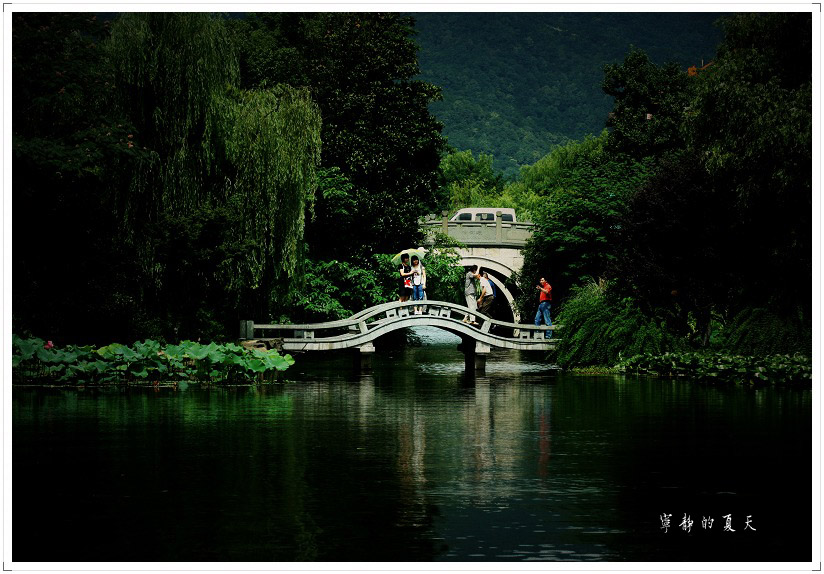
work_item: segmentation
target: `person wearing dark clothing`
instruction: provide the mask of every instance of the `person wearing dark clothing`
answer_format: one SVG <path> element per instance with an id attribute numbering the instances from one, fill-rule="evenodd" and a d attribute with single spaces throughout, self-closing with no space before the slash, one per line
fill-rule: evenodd
<path id="1" fill-rule="evenodd" d="M 413 292 L 412 279 L 413 272 L 409 260 L 409 255 L 405 252 L 401 257 L 401 261 L 398 268 L 399 276 L 399 301 L 402 302 L 408 301 Z"/>

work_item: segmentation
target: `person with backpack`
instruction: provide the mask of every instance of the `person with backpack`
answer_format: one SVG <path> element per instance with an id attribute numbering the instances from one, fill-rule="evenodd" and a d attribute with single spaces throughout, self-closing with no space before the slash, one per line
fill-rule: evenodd
<path id="1" fill-rule="evenodd" d="M 481 289 L 481 293 L 478 299 L 478 312 L 490 317 L 489 309 L 494 301 L 496 292 L 494 285 L 489 278 L 488 273 L 483 271 L 479 280 Z"/>

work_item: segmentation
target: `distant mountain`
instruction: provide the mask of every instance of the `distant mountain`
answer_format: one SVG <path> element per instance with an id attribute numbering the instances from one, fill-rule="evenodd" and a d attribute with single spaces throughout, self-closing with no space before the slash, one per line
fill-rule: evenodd
<path id="1" fill-rule="evenodd" d="M 518 172 L 519 166 L 533 163 L 548 153 L 556 145 L 601 132 L 613 103 L 600 89 L 604 64 L 622 62 L 631 46 L 643 49 L 655 63 L 678 62 L 684 69 L 713 59 L 723 32 L 713 23 L 723 14 L 717 13 L 415 13 L 421 79 L 442 87 L 445 101 L 433 103 L 430 110 L 445 124 L 444 132 L 451 146 L 494 155 L 495 168 L 510 176 Z"/>

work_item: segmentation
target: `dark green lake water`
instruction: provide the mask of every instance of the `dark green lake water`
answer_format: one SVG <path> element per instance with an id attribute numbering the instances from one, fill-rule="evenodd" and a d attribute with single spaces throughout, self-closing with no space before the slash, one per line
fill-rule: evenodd
<path id="1" fill-rule="evenodd" d="M 299 357 L 283 385 L 203 389 L 68 390 L 18 387 L 13 390 L 13 561 L 448 561 L 592 560 L 613 561 L 811 561 L 811 391 L 719 389 L 683 381 L 555 375 L 534 354 L 494 353 L 483 376 L 466 377 L 461 354 L 450 344 L 378 355 L 371 374 L 356 374 L 348 356 Z M 662 529 L 662 514 L 671 514 L 669 530 Z M 734 532 L 724 530 L 727 514 Z"/>

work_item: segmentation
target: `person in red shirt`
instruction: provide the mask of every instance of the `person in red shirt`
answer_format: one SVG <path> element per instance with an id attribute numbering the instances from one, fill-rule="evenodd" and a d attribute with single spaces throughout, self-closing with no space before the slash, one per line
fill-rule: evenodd
<path id="1" fill-rule="evenodd" d="M 539 306 L 535 318 L 534 325 L 540 326 L 542 317 L 547 327 L 552 325 L 550 314 L 551 302 L 551 292 L 552 288 L 545 278 L 541 278 L 539 284 L 535 287 L 540 291 Z M 546 338 L 551 338 L 553 333 L 549 330 L 546 334 Z"/>

